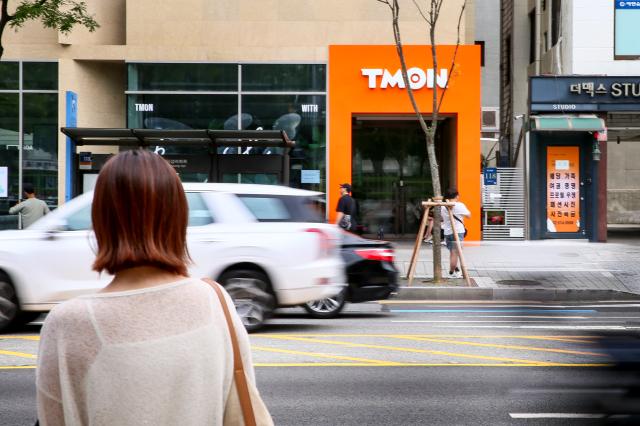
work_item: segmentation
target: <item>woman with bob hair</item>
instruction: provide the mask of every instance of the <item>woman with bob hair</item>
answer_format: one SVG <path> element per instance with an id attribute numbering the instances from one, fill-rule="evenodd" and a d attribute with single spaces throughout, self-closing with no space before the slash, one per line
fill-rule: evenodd
<path id="1" fill-rule="evenodd" d="M 174 169 L 160 156 L 144 150 L 129 150 L 113 156 L 104 166 L 96 182 L 91 213 L 97 248 L 93 269 L 99 273 L 105 271 L 114 276 L 112 281 L 98 293 L 79 297 L 60 304 L 51 311 L 42 327 L 36 380 L 38 416 L 41 425 L 207 425 L 242 424 L 239 404 L 233 393 L 233 350 L 222 306 L 211 285 L 188 276 L 187 265 L 190 260 L 186 245 L 188 206 L 182 185 Z M 254 389 L 255 381 L 248 336 L 235 310 L 230 309 L 249 386 Z M 231 299 L 224 291 L 227 306 L 233 306 Z"/>

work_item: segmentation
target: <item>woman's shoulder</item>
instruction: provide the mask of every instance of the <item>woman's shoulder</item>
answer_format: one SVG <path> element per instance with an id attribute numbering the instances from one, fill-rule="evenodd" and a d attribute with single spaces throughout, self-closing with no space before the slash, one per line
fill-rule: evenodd
<path id="1" fill-rule="evenodd" d="M 88 312 L 85 301 L 81 298 L 73 298 L 57 305 L 47 314 L 46 321 L 54 322 L 59 322 L 67 320 L 77 320 L 81 318 L 88 318 Z"/>

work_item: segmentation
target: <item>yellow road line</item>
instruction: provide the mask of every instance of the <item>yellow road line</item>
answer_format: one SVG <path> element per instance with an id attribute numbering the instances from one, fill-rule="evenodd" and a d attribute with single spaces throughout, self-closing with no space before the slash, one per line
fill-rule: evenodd
<path id="1" fill-rule="evenodd" d="M 21 369 L 35 369 L 36 367 L 36 365 L 26 365 L 24 366 L 0 366 L 0 370 Z"/>
<path id="2" fill-rule="evenodd" d="M 385 364 L 363 363 L 254 363 L 253 365 L 258 368 L 265 367 L 377 367 L 375 368 L 384 367 L 540 367 L 539 365 L 527 363 L 520 364 L 514 363 L 415 363 L 395 363 Z M 592 368 L 605 367 L 611 367 L 612 364 L 567 363 L 558 363 L 544 367 L 548 367 Z M 26 365 L 24 366 L 0 366 L 0 370 L 36 369 L 36 365 Z"/>
<path id="3" fill-rule="evenodd" d="M 444 339 L 425 338 L 421 337 L 407 336 L 393 336 L 394 338 L 421 341 L 440 343 L 445 343 L 459 345 L 464 345 L 480 347 L 487 347 L 505 349 L 510 349 L 534 351 L 581 355 L 606 357 L 606 355 L 601 353 L 590 352 L 548 348 L 533 347 L 527 346 L 511 345 L 493 344 L 473 342 L 460 341 Z"/>
<path id="4" fill-rule="evenodd" d="M 331 355 L 312 352 L 307 352 L 283 349 L 270 348 L 266 347 L 256 346 L 252 345 L 252 349 L 270 352 L 290 354 L 295 355 L 299 355 L 322 358 L 337 359 L 349 361 L 353 361 L 357 363 L 381 364 L 388 365 L 400 365 L 403 363 L 398 363 L 390 361 L 369 359 L 352 357 L 337 355 Z"/>
<path id="5" fill-rule="evenodd" d="M 553 336 L 531 335 L 502 335 L 452 334 L 404 334 L 402 335 L 421 337 L 445 337 L 468 338 L 554 338 L 552 339 L 561 338 L 577 339 L 588 338 L 597 338 L 597 336 Z M 285 336 L 302 337 L 306 336 L 319 337 L 384 337 L 395 336 L 399 334 L 377 333 L 263 333 L 261 334 L 251 334 L 251 337 L 272 337 Z"/>
<path id="6" fill-rule="evenodd" d="M 27 353 L 10 351 L 4 350 L 0 350 L 0 355 L 5 355 L 21 357 L 26 358 L 35 359 L 38 357 L 35 355 Z"/>
<path id="7" fill-rule="evenodd" d="M 408 363 L 388 365 L 384 364 L 350 363 L 255 363 L 253 367 L 344 367 L 433 367 L 540 367 L 540 365 L 525 363 L 521 364 L 511 363 L 468 363 L 464 364 L 446 363 Z M 613 364 L 598 364 L 578 363 L 574 364 L 568 363 L 559 363 L 552 365 L 546 365 L 543 367 L 558 367 L 587 368 L 610 367 Z"/>
<path id="8" fill-rule="evenodd" d="M 274 338 L 282 340 L 303 341 L 313 343 L 320 343 L 352 347 L 378 349 L 414 353 L 422 353 L 455 357 L 479 359 L 492 360 L 496 361 L 518 363 L 523 364 L 523 363 L 541 366 L 550 366 L 556 364 L 542 361 L 517 359 L 511 358 L 476 355 L 465 354 L 431 350 L 411 348 L 406 348 L 381 345 L 374 345 L 357 343 L 353 343 L 337 341 L 318 339 L 294 337 L 271 336 Z"/>
<path id="9" fill-rule="evenodd" d="M 38 341 L 40 340 L 40 336 L 34 335 L 35 336 L 31 336 L 25 335 L 26 336 L 18 335 L 0 335 L 0 340 L 7 339 L 16 339 L 29 340 Z"/>

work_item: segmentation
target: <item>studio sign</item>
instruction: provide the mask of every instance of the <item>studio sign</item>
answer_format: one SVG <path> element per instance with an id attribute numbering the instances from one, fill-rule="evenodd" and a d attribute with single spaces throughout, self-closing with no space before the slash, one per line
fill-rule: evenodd
<path id="1" fill-rule="evenodd" d="M 425 87 L 432 89 L 436 83 L 441 88 L 445 88 L 448 80 L 448 69 L 440 69 L 439 74 L 435 75 L 434 69 L 423 69 L 414 67 L 408 69 L 407 72 L 410 88 L 414 90 L 421 89 Z M 393 73 L 386 69 L 378 68 L 361 68 L 362 75 L 368 78 L 368 88 L 373 89 L 379 88 L 384 89 L 391 87 L 396 87 L 403 89 L 406 87 L 402 75 L 402 71 L 399 69 Z"/>

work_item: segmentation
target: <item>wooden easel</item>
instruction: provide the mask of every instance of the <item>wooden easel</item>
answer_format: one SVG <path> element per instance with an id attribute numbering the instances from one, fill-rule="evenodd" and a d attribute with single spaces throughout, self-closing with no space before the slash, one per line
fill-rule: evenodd
<path id="1" fill-rule="evenodd" d="M 456 203 L 437 201 L 433 201 L 430 199 L 427 201 L 422 203 L 423 208 L 426 208 L 420 224 L 413 251 L 407 276 L 408 282 L 408 286 L 411 286 L 414 277 L 415 271 L 417 265 L 418 255 L 423 241 L 423 237 L 428 221 L 429 212 L 432 207 L 446 207 L 450 221 L 455 231 L 455 221 L 452 210 Z M 467 270 L 458 234 L 455 232 L 453 233 L 458 253 L 461 267 L 467 286 L 472 286 Z"/>

